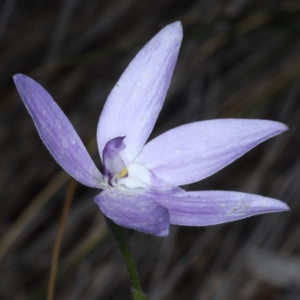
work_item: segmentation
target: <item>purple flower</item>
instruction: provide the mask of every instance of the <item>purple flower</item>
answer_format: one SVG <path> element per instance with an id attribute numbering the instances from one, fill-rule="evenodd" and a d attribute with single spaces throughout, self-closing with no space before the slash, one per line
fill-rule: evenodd
<path id="1" fill-rule="evenodd" d="M 289 209 L 287 205 L 281 201 L 256 195 L 237 192 L 219 191 L 202 191 L 186 192 L 178 186 L 192 183 L 208 177 L 226 166 L 260 143 L 287 130 L 287 126 L 274 121 L 241 119 L 220 119 L 190 123 L 170 130 L 145 144 L 153 128 L 164 101 L 177 58 L 182 38 L 182 27 L 179 21 L 165 27 L 149 42 L 144 47 L 131 62 L 109 95 L 99 120 L 97 135 L 98 146 L 103 164 L 103 175 L 99 172 L 70 122 L 48 93 L 38 83 L 26 76 L 19 74 L 14 76 L 14 81 L 27 109 L 32 117 L 42 140 L 57 162 L 72 176 L 84 185 L 104 190 L 94 199 L 105 215 L 119 225 L 159 236 L 167 236 L 170 224 L 193 226 L 205 226 L 223 223 L 264 213 L 284 211 Z"/>

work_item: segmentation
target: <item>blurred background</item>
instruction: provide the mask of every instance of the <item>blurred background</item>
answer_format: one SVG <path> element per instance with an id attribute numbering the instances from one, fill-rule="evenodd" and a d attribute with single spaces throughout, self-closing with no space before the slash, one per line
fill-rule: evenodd
<path id="1" fill-rule="evenodd" d="M 283 200 L 291 207 L 290 212 L 258 216 L 246 220 L 205 228 L 172 226 L 169 238 L 160 238 L 133 231 L 129 232 L 133 253 L 144 289 L 151 300 L 221 299 L 300 299 L 300 153 L 300 1 L 210 0 L 115 0 L 111 1 L 79 0 L 46 1 L 2 0 L 0 4 L 0 147 L 0 299 L 34 300 L 45 299 L 52 253 L 62 208 L 70 185 L 70 178 L 56 163 L 42 143 L 12 81 L 12 74 L 23 73 L 34 78 L 48 90 L 70 119 L 101 171 L 95 139 L 97 122 L 107 96 L 124 69 L 140 48 L 165 25 L 180 19 L 184 29 L 184 37 L 178 61 L 166 101 L 151 138 L 171 128 L 188 122 L 217 118 L 255 118 L 281 121 L 290 127 L 289 131 L 264 143 L 218 173 L 198 183 L 184 187 L 188 190 L 229 190 L 249 192 Z M 93 199 L 99 192 L 78 184 L 68 220 L 60 257 L 55 299 L 130 299 L 130 282 L 120 254 L 107 232 L 103 217 Z"/>

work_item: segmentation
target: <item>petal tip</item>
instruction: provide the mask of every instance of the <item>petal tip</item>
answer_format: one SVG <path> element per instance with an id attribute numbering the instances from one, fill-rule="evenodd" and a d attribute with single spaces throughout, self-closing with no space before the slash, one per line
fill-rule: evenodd
<path id="1" fill-rule="evenodd" d="M 282 204 L 278 205 L 278 211 L 290 211 L 290 207 L 285 203 L 280 201 L 281 203 Z"/>
<path id="2" fill-rule="evenodd" d="M 183 35 L 183 30 L 182 26 L 181 21 L 177 21 L 175 22 L 170 24 L 166 26 L 161 30 L 166 31 L 175 38 L 173 39 L 179 40 L 177 41 L 181 42 Z"/>
<path id="3" fill-rule="evenodd" d="M 257 195 L 253 195 L 249 194 L 250 195 L 254 198 L 258 199 L 257 200 L 256 206 L 259 207 L 259 206 L 265 210 L 263 211 L 261 212 L 263 213 L 269 213 L 280 212 L 289 211 L 290 209 L 288 205 L 284 202 L 280 200 L 272 198 L 265 197 Z"/>
<path id="4" fill-rule="evenodd" d="M 290 129 L 289 128 L 289 127 L 283 123 L 275 121 L 270 121 L 273 122 L 274 126 L 273 129 L 274 127 L 274 131 L 278 134 L 282 133 Z"/>
<path id="5" fill-rule="evenodd" d="M 31 84 L 36 82 L 31 78 L 23 74 L 19 73 L 14 75 L 13 76 L 13 80 L 18 90 L 22 89 L 26 86 L 30 85 Z"/>
<path id="6" fill-rule="evenodd" d="M 29 77 L 21 73 L 16 73 L 18 74 L 14 74 L 13 77 L 14 80 L 29 78 Z"/>
<path id="7" fill-rule="evenodd" d="M 289 129 L 290 128 L 286 125 L 282 123 L 280 124 L 282 125 L 281 128 L 282 131 L 280 132 L 288 131 Z"/>
<path id="8" fill-rule="evenodd" d="M 152 233 L 156 236 L 161 237 L 167 237 L 169 234 L 169 228 L 170 227 L 166 228 L 158 232 L 154 233 Z"/>
<path id="9" fill-rule="evenodd" d="M 16 85 L 17 85 L 20 80 L 22 80 L 22 78 L 26 75 L 20 74 L 19 73 L 14 75 L 13 74 L 13 79 Z"/>
<path id="10" fill-rule="evenodd" d="M 288 130 L 289 130 L 289 127 L 283 123 L 276 121 L 266 121 L 271 123 L 269 123 L 271 127 L 272 129 L 273 127 L 274 133 L 275 131 L 278 135 L 279 134 Z M 266 124 L 267 126 L 267 123 Z"/>
<path id="11" fill-rule="evenodd" d="M 180 32 L 182 32 L 182 24 L 180 20 L 179 20 L 177 21 L 176 21 L 166 26 L 166 27 L 170 27 L 171 28 L 175 31 Z"/>

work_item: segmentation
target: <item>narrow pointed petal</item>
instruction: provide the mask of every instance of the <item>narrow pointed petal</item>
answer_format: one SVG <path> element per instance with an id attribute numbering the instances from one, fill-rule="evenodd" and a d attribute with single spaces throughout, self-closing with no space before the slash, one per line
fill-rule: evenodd
<path id="1" fill-rule="evenodd" d="M 278 200 L 257 195 L 237 192 L 219 191 L 197 191 L 195 192 L 187 192 L 165 197 L 160 197 L 156 199 L 160 204 L 166 207 L 169 211 L 171 224 L 190 226 L 206 226 L 224 223 L 261 214 L 285 211 L 289 210 L 289 207 L 284 203 Z"/>
<path id="2" fill-rule="evenodd" d="M 143 164 L 157 176 L 173 185 L 182 185 L 192 183 L 208 177 L 226 166 L 262 142 L 287 130 L 287 126 L 279 122 L 264 120 L 230 119 L 219 119 L 206 121 L 197 122 L 181 126 L 168 131 L 146 144 L 135 160 Z"/>
<path id="3" fill-rule="evenodd" d="M 158 236 L 167 236 L 169 232 L 169 215 L 168 210 L 152 199 L 151 195 L 143 192 L 142 189 L 137 189 L 133 190 L 129 189 L 120 190 L 116 189 L 106 189 L 95 198 L 95 202 L 99 205 L 101 211 L 109 218 L 119 225 L 130 229 L 134 229 L 140 231 Z"/>
<path id="4" fill-rule="evenodd" d="M 131 62 L 111 92 L 107 100 L 99 120 L 97 136 L 99 151 L 101 155 L 104 147 L 108 141 L 116 137 L 127 136 L 124 140 L 126 147 L 121 155 L 126 164 L 134 159 L 148 138 L 152 130 L 162 106 L 168 89 L 177 58 L 182 38 L 182 27 L 180 22 L 176 22 L 165 27 L 151 40 L 142 49 Z"/>
<path id="5" fill-rule="evenodd" d="M 40 136 L 45 145 L 58 163 L 68 173 L 77 180 L 83 184 L 92 187 L 101 188 L 102 175 L 98 170 L 95 165 L 78 135 L 68 119 L 46 90 L 40 85 L 32 79 L 22 74 L 16 74 L 13 78 L 19 93 L 26 107 L 34 122 Z"/>

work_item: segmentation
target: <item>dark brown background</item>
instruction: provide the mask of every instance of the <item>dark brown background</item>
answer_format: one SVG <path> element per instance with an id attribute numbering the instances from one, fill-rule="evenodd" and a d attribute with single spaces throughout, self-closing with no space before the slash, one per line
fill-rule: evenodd
<path id="1" fill-rule="evenodd" d="M 192 121 L 226 117 L 258 118 L 282 121 L 290 127 L 290 131 L 261 145 L 225 169 L 205 180 L 187 187 L 187 189 L 218 189 L 250 192 L 280 199 L 290 204 L 291 212 L 255 217 L 247 220 L 206 228 L 173 227 L 168 238 L 159 238 L 136 232 L 130 232 L 130 239 L 144 289 L 152 300 L 221 299 L 300 299 L 300 183 L 299 179 L 300 119 L 300 6 L 298 1 L 194 0 L 120 0 L 106 1 L 84 0 L 43 1 L 1 0 L 0 5 L 0 197 L 0 300 L 45 299 L 52 250 L 62 206 L 69 186 L 69 177 L 60 169 L 41 142 L 12 82 L 12 74 L 25 73 L 40 82 L 51 93 L 70 119 L 98 165 L 101 169 L 95 142 L 95 136 L 98 119 L 107 95 L 131 59 L 146 42 L 165 25 L 181 19 L 184 29 L 184 38 L 178 62 L 165 104 L 152 136 L 178 125 Z M 121 257 L 107 233 L 102 214 L 92 200 L 98 191 L 78 185 L 69 218 L 60 261 L 56 299 L 129 299 L 129 280 Z"/>

